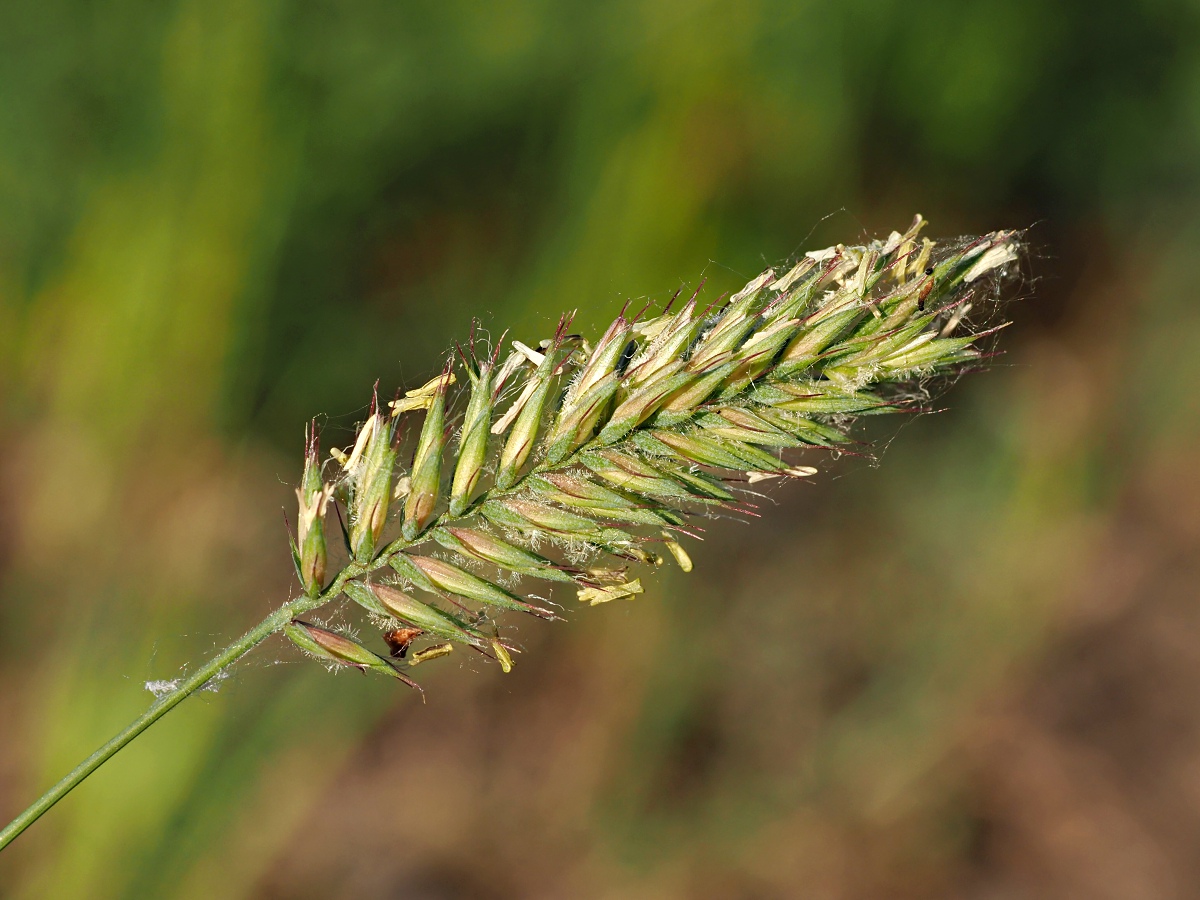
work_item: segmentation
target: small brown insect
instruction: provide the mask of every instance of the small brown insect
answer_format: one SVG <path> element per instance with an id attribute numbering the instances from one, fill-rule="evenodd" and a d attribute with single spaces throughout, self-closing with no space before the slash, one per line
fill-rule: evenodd
<path id="1" fill-rule="evenodd" d="M 932 289 L 932 282 L 930 282 L 923 290 L 919 296 L 917 305 L 918 311 L 924 312 L 925 308 L 925 302 L 928 295 Z M 925 275 L 930 276 L 934 274 L 934 267 L 929 267 L 925 269 Z"/>
<path id="2" fill-rule="evenodd" d="M 424 632 L 420 629 L 413 627 L 401 627 L 384 633 L 383 638 L 390 648 L 390 655 L 394 658 L 404 658 L 412 642 Z"/>

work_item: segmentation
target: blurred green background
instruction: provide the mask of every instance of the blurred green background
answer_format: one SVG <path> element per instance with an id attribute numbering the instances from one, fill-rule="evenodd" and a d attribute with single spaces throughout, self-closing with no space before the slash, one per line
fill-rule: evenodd
<path id="1" fill-rule="evenodd" d="M 595 330 L 630 297 L 662 298 L 705 275 L 715 295 L 799 251 L 902 229 L 919 210 L 937 237 L 1028 225 L 1031 245 L 998 364 L 949 391 L 946 413 L 906 422 L 877 467 L 846 459 L 817 484 L 779 491 L 761 523 L 711 528 L 691 575 L 664 573 L 638 601 L 575 613 L 569 626 L 516 623 L 526 651 L 511 676 L 468 660 L 422 670 L 429 703 L 378 679 L 331 675 L 272 640 L 214 693 L 190 700 L 51 812 L 0 858 L 2 898 L 981 898 L 1200 897 L 1200 307 L 1194 286 L 1200 221 L 1200 9 L 1175 2 L 552 2 L 10 0 L 0 5 L 0 817 L 6 820 L 147 705 L 146 679 L 169 678 L 251 624 L 293 589 L 280 508 L 291 508 L 306 418 L 325 413 L 335 443 L 363 416 L 370 385 L 420 384 L 477 314 L 489 329 L 536 341 L 564 308 Z"/>

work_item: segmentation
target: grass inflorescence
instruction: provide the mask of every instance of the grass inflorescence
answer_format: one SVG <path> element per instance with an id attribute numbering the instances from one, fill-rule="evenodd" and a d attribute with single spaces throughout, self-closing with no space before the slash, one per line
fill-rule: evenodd
<path id="1" fill-rule="evenodd" d="M 653 316 L 620 314 L 595 343 L 571 331 L 571 316 L 564 315 L 553 335 L 533 345 L 513 340 L 502 363 L 503 340 L 485 350 L 472 338 L 450 356 L 438 377 L 384 405 L 375 398 L 352 446 L 322 463 L 315 424 L 307 436 L 294 559 L 309 610 L 344 595 L 367 611 L 388 649 L 379 655 L 349 636 L 295 618 L 283 630 L 302 649 L 330 664 L 375 670 L 417 686 L 406 671 L 463 644 L 511 669 L 514 646 L 501 632 L 496 614 L 508 610 L 555 620 L 562 608 L 532 593 L 536 582 L 569 589 L 576 600 L 593 606 L 642 593 L 640 568 L 659 566 L 668 557 L 687 572 L 693 565 L 682 541 L 697 536 L 697 518 L 745 512 L 760 481 L 810 477 L 818 471 L 795 457 L 806 449 L 835 450 L 847 444 L 849 425 L 859 416 L 921 410 L 931 384 L 976 366 L 985 354 L 977 344 L 996 327 L 975 330 L 967 314 L 994 310 L 999 281 L 1018 258 L 1017 234 L 1008 230 L 944 244 L 919 236 L 924 222 L 919 215 L 908 230 L 860 247 L 838 246 L 806 254 L 792 266 L 766 270 L 734 295 L 704 306 L 697 294 Z M 332 517 L 339 523 L 349 561 L 331 580 L 327 577 L 326 523 Z"/>
<path id="2" fill-rule="evenodd" d="M 918 215 L 908 231 L 871 244 L 809 252 L 792 266 L 766 270 L 733 296 L 701 307 L 698 291 L 679 307 L 653 316 L 620 314 L 595 344 L 570 331 L 571 316 L 563 316 L 553 336 L 532 346 L 515 340 L 501 363 L 502 340 L 488 353 L 469 340 L 434 379 L 383 406 L 376 394 L 350 448 L 322 461 L 316 424 L 307 432 L 292 552 L 302 591 L 182 679 L 148 685 L 156 695 L 151 707 L 71 771 L 0 831 L 1 850 L 68 793 L 189 695 L 217 686 L 233 664 L 269 636 L 282 632 L 304 651 L 329 665 L 376 671 L 418 688 L 409 671 L 465 645 L 511 670 L 515 646 L 500 630 L 496 614 L 507 610 L 555 620 L 563 607 L 532 592 L 530 585 L 570 589 L 577 602 L 595 605 L 637 596 L 643 589 L 636 568 L 657 567 L 669 556 L 685 572 L 693 566 L 682 540 L 696 536 L 699 518 L 750 512 L 758 482 L 811 477 L 817 470 L 794 457 L 808 447 L 834 451 L 848 443 L 848 426 L 859 416 L 921 410 L 930 386 L 977 365 L 984 355 L 977 342 L 997 328 L 975 329 L 967 313 L 994 311 L 999 282 L 1020 254 L 1015 232 L 1003 231 L 940 245 L 919 236 L 924 221 Z M 387 649 L 384 655 L 309 615 L 344 596 L 366 610 Z M 326 534 L 331 511 L 340 527 L 348 560 L 331 575 Z"/>

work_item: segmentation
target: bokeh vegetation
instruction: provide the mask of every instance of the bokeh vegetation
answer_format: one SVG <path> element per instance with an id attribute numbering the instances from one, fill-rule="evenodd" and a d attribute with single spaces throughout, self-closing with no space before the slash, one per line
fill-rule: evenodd
<path id="1" fill-rule="evenodd" d="M 12 814 L 148 703 L 143 681 L 169 677 L 257 619 L 293 587 L 280 514 L 299 475 L 304 420 L 323 413 L 332 439 L 362 417 L 371 382 L 420 384 L 477 314 L 488 328 L 536 340 L 564 308 L 595 329 L 629 297 L 661 298 L 704 275 L 715 295 L 798 250 L 901 228 L 920 210 L 942 236 L 1029 225 L 1033 251 L 998 366 L 953 388 L 944 414 L 909 422 L 877 468 L 849 459 L 815 487 L 778 491 L 763 523 L 710 529 L 691 575 L 666 575 L 637 602 L 578 613 L 567 626 L 520 625 L 527 652 L 511 676 L 469 662 L 429 676 L 429 705 L 380 681 L 330 676 L 275 641 L 211 695 L 185 704 L 50 814 L 0 858 L 0 897 L 682 897 L 1187 896 L 1200 876 L 1200 711 L 1192 687 L 1200 673 L 1200 456 L 1200 315 L 1192 256 L 1200 231 L 1200 14 L 1177 2 L 854 2 L 454 3 L 46 0 L 0 4 L 0 756 L 0 810 Z"/>

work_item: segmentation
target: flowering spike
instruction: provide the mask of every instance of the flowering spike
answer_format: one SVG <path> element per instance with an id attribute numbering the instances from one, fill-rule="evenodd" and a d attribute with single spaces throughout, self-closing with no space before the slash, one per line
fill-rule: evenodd
<path id="1" fill-rule="evenodd" d="M 389 415 L 379 410 L 377 392 L 350 453 L 330 451 L 344 470 L 332 489 L 349 516 L 343 530 L 351 559 L 326 588 L 323 515 L 330 496 L 316 461 L 315 434 L 311 434 L 300 491 L 301 529 L 291 549 L 305 594 L 288 602 L 177 684 L 132 726 L 91 757 L 102 762 L 181 700 L 219 680 L 232 662 L 277 630 L 325 662 L 381 672 L 416 687 L 399 669 L 445 655 L 457 639 L 512 670 L 511 646 L 501 641 L 483 612 L 470 613 L 463 600 L 555 618 L 554 614 L 455 564 L 475 565 L 482 560 L 516 575 L 577 582 L 579 600 L 594 605 L 640 594 L 641 583 L 613 560 L 660 567 L 664 559 L 644 545 L 661 542 L 685 571 L 692 563 L 671 533 L 694 535 L 684 524 L 690 514 L 719 512 L 758 518 L 749 486 L 774 477 L 809 477 L 815 470 L 784 457 L 804 444 L 832 448 L 848 443 L 848 415 L 918 409 L 912 398 L 926 395 L 931 379 L 962 373 L 988 356 L 975 343 L 999 329 L 962 330 L 967 311 L 987 308 L 1001 279 L 1020 256 L 1016 233 L 1006 230 L 943 246 L 917 237 L 924 220 L 917 215 L 907 232 L 856 247 L 839 245 L 811 253 L 776 281 L 773 269 L 763 273 L 721 307 L 721 299 L 696 313 L 697 292 L 676 312 L 626 324 L 623 313 L 595 351 L 580 336 L 566 335 L 566 316 L 553 337 L 530 347 L 519 343 L 492 380 L 491 404 L 518 369 L 533 367 L 517 399 L 495 423 L 475 366 L 468 365 L 476 400 L 459 442 L 450 509 L 435 519 L 447 441 L 445 419 L 450 373 L 394 401 Z M 295 618 L 335 599 L 342 591 L 373 614 L 396 658 L 380 657 L 346 636 Z M 1 848 L 95 769 L 85 761 L 0 832 Z M 397 450 L 395 418 L 416 408 L 428 409 L 412 466 L 392 487 Z M 471 618 L 465 622 L 403 593 L 355 580 L 390 565 L 409 586 L 446 598 Z M 491 488 L 477 486 L 483 472 L 491 469 L 484 430 L 505 435 Z M 383 545 L 390 503 L 405 500 L 400 536 Z M 574 564 L 562 567 L 523 550 L 547 540 Z M 441 630 L 447 642 L 408 653 L 414 639 Z M 414 552 L 435 539 L 451 559 Z M 568 388 L 562 395 L 552 387 L 564 375 Z M 553 423 L 547 439 L 538 441 L 545 422 Z M 663 524 L 659 539 L 644 533 Z"/>
<path id="2" fill-rule="evenodd" d="M 567 316 L 552 337 L 534 344 L 511 342 L 512 352 L 498 367 L 498 350 L 479 362 L 473 327 L 467 351 L 458 350 L 470 382 L 460 433 L 451 450 L 447 420 L 454 378 L 448 364 L 442 375 L 391 403 L 391 416 L 372 411 L 349 452 L 332 451 L 345 472 L 333 487 L 322 484 L 313 433 L 307 448 L 296 559 L 304 589 L 315 605 L 325 600 L 322 513 L 333 489 L 346 506 L 352 566 L 334 582 L 381 627 L 395 660 L 382 659 L 341 635 L 301 623 L 290 625 L 289 636 L 315 654 L 342 664 L 384 670 L 440 657 L 455 643 L 468 645 L 511 670 L 511 645 L 500 641 L 488 616 L 497 608 L 556 618 L 549 605 L 535 604 L 515 586 L 524 579 L 572 586 L 581 602 L 596 605 L 642 593 L 633 565 L 660 566 L 669 555 L 685 573 L 694 567 L 678 536 L 700 537 L 695 514 L 759 516 L 749 499 L 768 480 L 811 478 L 818 471 L 793 455 L 807 448 L 845 448 L 847 424 L 853 416 L 918 410 L 911 382 L 959 372 L 982 357 L 975 342 L 992 332 L 966 329 L 965 314 L 981 308 L 1019 252 L 1014 232 L 1002 231 L 959 243 L 937 244 L 919 235 L 925 221 L 918 215 L 906 231 L 857 248 L 840 245 L 807 254 L 787 270 L 766 270 L 729 298 L 698 309 L 698 293 L 646 321 L 623 310 L 595 345 L 567 333 Z M 396 418 L 417 408 L 426 410 L 409 473 L 394 473 Z M 383 547 L 389 499 L 404 503 L 399 539 Z M 387 564 L 400 576 L 393 585 L 359 578 Z M 443 472 L 453 466 L 447 509 L 438 516 Z M 500 415 L 495 410 L 502 396 L 515 397 Z M 422 638 L 440 642 L 420 650 L 412 645 Z M 447 613 L 433 597 L 458 607 Z"/>

